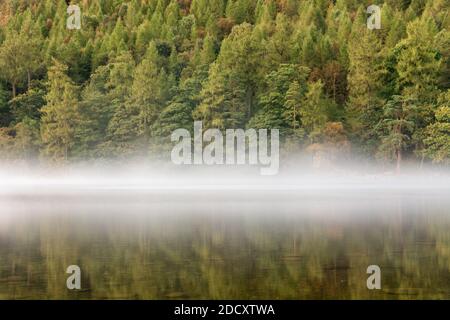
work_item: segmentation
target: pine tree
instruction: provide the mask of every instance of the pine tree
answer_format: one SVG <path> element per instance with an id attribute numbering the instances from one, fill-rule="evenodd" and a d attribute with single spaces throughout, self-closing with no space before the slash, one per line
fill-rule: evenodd
<path id="1" fill-rule="evenodd" d="M 367 151 L 372 152 L 370 147 L 374 142 L 373 129 L 380 119 L 380 106 L 382 102 L 379 95 L 382 86 L 381 77 L 384 71 L 382 61 L 381 43 L 374 30 L 367 30 L 364 19 L 364 24 L 357 25 L 355 21 L 350 39 L 348 51 L 350 64 L 349 67 L 348 80 L 349 98 L 347 108 L 347 121 L 355 134 L 357 139 L 366 146 Z"/>
<path id="2" fill-rule="evenodd" d="M 286 93 L 286 97 L 284 105 L 286 110 L 284 115 L 291 120 L 291 126 L 294 131 L 300 126 L 300 112 L 301 104 L 303 99 L 303 95 L 301 87 L 298 81 L 294 81 L 289 87 L 288 91 Z"/>
<path id="3" fill-rule="evenodd" d="M 210 68 L 208 81 L 205 85 L 202 92 L 203 100 L 201 104 L 195 111 L 195 118 L 204 121 L 204 127 L 227 128 L 243 127 L 253 112 L 254 105 L 256 104 L 255 97 L 258 84 L 261 60 L 261 50 L 253 35 L 253 28 L 248 24 L 244 24 L 234 28 L 229 37 L 223 41 L 220 53 L 216 61 Z"/>
<path id="4" fill-rule="evenodd" d="M 41 107 L 45 104 L 45 91 L 44 84 L 40 81 L 35 81 L 27 92 L 19 95 L 15 98 L 9 101 L 9 106 L 12 114 L 14 118 L 14 123 L 22 122 L 26 118 L 34 119 L 39 120 L 40 116 L 40 111 Z"/>
<path id="5" fill-rule="evenodd" d="M 302 125 L 309 137 L 311 143 L 316 142 L 321 136 L 328 118 L 328 110 L 331 102 L 324 96 L 324 86 L 321 80 L 313 83 L 309 83 L 306 95 L 305 95 L 300 112 Z"/>
<path id="6" fill-rule="evenodd" d="M 67 75 L 68 70 L 67 66 L 55 60 L 53 64 L 48 71 L 48 89 L 46 97 L 46 104 L 41 110 L 42 114 L 41 137 L 43 144 L 43 155 L 54 161 L 60 162 L 69 160 L 72 154 L 71 153 L 75 146 L 77 141 L 77 128 L 81 119 L 79 109 L 78 88 Z"/>
<path id="7" fill-rule="evenodd" d="M 254 6 L 253 1 L 247 0 L 228 0 L 226 8 L 226 16 L 232 19 L 236 24 L 240 24 L 244 22 L 252 22 L 253 18 L 251 14 L 254 10 Z"/>
<path id="8" fill-rule="evenodd" d="M 138 145 L 137 142 L 139 134 L 139 110 L 133 106 L 126 104 L 130 99 L 132 84 L 133 86 L 133 77 L 135 69 L 135 63 L 132 56 L 129 52 L 125 52 L 111 61 L 109 68 L 109 75 L 105 84 L 106 96 L 109 102 L 112 114 L 108 122 L 106 130 L 105 141 L 99 146 L 101 155 L 107 157 L 131 156 L 136 154 Z"/>
<path id="9" fill-rule="evenodd" d="M 19 158 L 26 160 L 32 160 L 37 157 L 39 152 L 40 142 L 39 122 L 38 120 L 25 117 L 22 121 L 14 126 L 15 135 L 14 142 L 14 147 L 15 151 Z"/>
<path id="10" fill-rule="evenodd" d="M 280 130 L 281 134 L 284 136 L 292 134 L 292 130 L 297 128 L 298 115 L 294 113 L 298 110 L 298 101 L 292 101 L 292 98 L 303 97 L 306 90 L 306 80 L 309 74 L 310 69 L 291 64 L 281 64 L 277 70 L 270 73 L 266 76 L 265 83 L 265 91 L 260 95 L 259 102 L 259 110 L 249 122 L 248 126 L 256 129 L 275 128 Z M 293 92 L 295 84 L 298 84 L 298 92 Z"/>
<path id="11" fill-rule="evenodd" d="M 287 63 L 291 62 L 291 41 L 292 29 L 287 17 L 281 13 L 277 15 L 274 32 L 268 43 L 268 52 L 267 57 L 271 66 L 276 66 L 282 63 Z"/>
<path id="12" fill-rule="evenodd" d="M 8 94 L 2 83 L 0 81 L 0 128 L 8 126 L 11 120 L 10 117 L 11 117 L 9 105 L 8 107 Z"/>
<path id="13" fill-rule="evenodd" d="M 442 69 L 442 62 L 441 58 L 442 54 L 438 50 L 436 42 L 437 38 L 437 31 L 434 22 L 430 19 L 423 19 L 411 22 L 407 27 L 407 37 L 398 44 L 399 53 L 397 66 L 399 91 L 404 95 L 408 97 L 419 99 L 423 102 L 429 102 L 435 96 Z"/>
<path id="14" fill-rule="evenodd" d="M 193 13 L 195 17 L 197 22 L 202 26 L 205 26 L 207 22 L 208 12 L 208 0 L 192 0 L 192 3 L 190 9 L 192 13 Z"/>
<path id="15" fill-rule="evenodd" d="M 14 131 L 10 128 L 1 128 L 0 126 L 0 160 L 11 160 L 15 158 L 14 135 Z"/>
<path id="16" fill-rule="evenodd" d="M 427 127 L 425 131 L 425 137 L 424 142 L 425 146 L 424 151 L 424 155 L 431 159 L 435 163 L 450 164 L 450 108 L 449 104 L 450 98 L 450 90 L 447 90 L 447 92 L 443 93 L 439 96 L 437 108 L 435 114 L 435 122 Z"/>
<path id="17" fill-rule="evenodd" d="M 139 127 L 144 139 L 148 139 L 150 135 L 150 128 L 163 108 L 170 98 L 170 90 L 174 85 L 174 80 L 166 71 L 161 61 L 162 59 L 159 55 L 156 45 L 153 41 L 150 45 L 144 58 L 136 68 L 134 73 L 133 84 L 131 88 L 131 94 L 128 103 L 130 107 L 139 111 Z"/>
<path id="18" fill-rule="evenodd" d="M 378 156 L 386 160 L 395 160 L 396 162 L 397 170 L 400 170 L 404 152 L 410 145 L 412 135 L 415 129 L 415 118 L 417 115 L 417 108 L 416 101 L 399 96 L 394 96 L 383 106 L 383 118 L 378 125 L 378 127 L 382 132 L 382 140 L 378 152 Z"/>
<path id="19" fill-rule="evenodd" d="M 10 83 L 12 90 L 12 95 L 14 99 L 17 94 L 17 90 L 18 86 L 24 83 L 27 83 L 29 88 L 31 81 L 31 75 L 39 66 L 36 56 L 38 56 L 38 47 L 36 41 L 31 41 L 25 34 L 14 35 L 14 31 L 11 32 L 0 47 L 0 69 L 2 70 L 1 77 Z"/>

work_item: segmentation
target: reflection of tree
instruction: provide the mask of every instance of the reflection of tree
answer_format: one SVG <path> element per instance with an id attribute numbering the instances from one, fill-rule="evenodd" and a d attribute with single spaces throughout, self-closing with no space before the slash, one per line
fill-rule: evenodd
<path id="1" fill-rule="evenodd" d="M 336 204 L 321 206 L 302 206 L 302 215 L 293 215 L 291 211 L 278 210 L 277 221 L 271 216 L 232 216 L 200 214 L 158 218 L 147 215 L 128 215 L 126 220 L 112 216 L 102 215 L 95 216 L 63 214 L 17 219 L 5 237 L 0 237 L 0 298 L 28 298 L 163 299 L 168 298 L 259 299 L 264 298 L 287 299 L 323 298 L 327 299 L 416 298 L 449 298 L 448 278 L 450 274 L 450 246 L 448 204 L 434 204 L 432 215 L 428 205 L 408 205 L 400 202 L 386 204 L 381 215 L 380 208 L 368 210 L 361 217 L 348 211 L 332 213 Z M 76 293 L 67 291 L 65 268 L 72 264 L 80 264 L 83 274 L 82 291 Z M 373 263 L 379 265 L 383 271 L 381 291 L 368 291 L 366 287 L 366 268 Z M 319 212 L 330 212 L 327 219 L 319 217 Z"/>

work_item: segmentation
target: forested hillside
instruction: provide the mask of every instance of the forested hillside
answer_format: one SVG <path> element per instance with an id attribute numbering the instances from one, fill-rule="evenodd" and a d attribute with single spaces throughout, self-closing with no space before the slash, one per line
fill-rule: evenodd
<path id="1" fill-rule="evenodd" d="M 404 159 L 450 164 L 450 61 L 449 2 L 445 0 L 388 0 L 384 1 L 326 0 L 86 0 L 71 1 L 81 7 L 81 29 L 68 30 L 67 25 L 67 2 L 60 0 L 1 0 L 0 6 L 0 160 L 16 161 L 38 158 L 62 163 L 88 159 L 170 156 L 170 134 L 177 128 L 192 128 L 194 120 L 202 120 L 205 128 L 280 128 L 284 148 L 290 152 L 323 152 L 328 158 L 357 155 L 400 165 Z M 366 9 L 371 3 L 381 6 L 381 29 L 368 30 Z"/>

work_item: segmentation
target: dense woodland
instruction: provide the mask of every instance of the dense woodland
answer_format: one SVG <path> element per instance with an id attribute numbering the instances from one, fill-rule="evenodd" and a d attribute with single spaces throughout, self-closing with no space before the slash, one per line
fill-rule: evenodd
<path id="1" fill-rule="evenodd" d="M 80 30 L 69 30 L 66 25 L 67 3 L 61 0 L 1 0 L 0 5 L 0 160 L 23 161 L 38 159 L 63 163 L 89 159 L 125 159 L 137 157 L 167 157 L 172 146 L 169 135 L 177 128 L 192 129 L 194 120 L 202 120 L 205 128 L 280 128 L 284 151 L 320 153 L 329 158 L 362 156 L 399 166 L 405 160 L 450 165 L 450 38 L 448 10 L 450 6 L 448 0 L 387 0 L 383 1 L 327 0 L 86 0 L 71 1 L 82 9 L 82 25 Z M 377 3 L 382 9 L 381 30 L 368 30 L 366 7 Z"/>

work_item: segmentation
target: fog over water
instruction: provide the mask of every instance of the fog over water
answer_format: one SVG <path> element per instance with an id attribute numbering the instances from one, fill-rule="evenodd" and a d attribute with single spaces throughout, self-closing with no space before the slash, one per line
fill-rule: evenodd
<path id="1" fill-rule="evenodd" d="M 356 192 L 367 190 L 388 191 L 415 190 L 432 190 L 440 193 L 450 189 L 450 171 L 425 168 L 420 170 L 407 168 L 400 173 L 385 170 L 375 167 L 361 167 L 348 165 L 344 168 L 329 170 L 311 170 L 293 167 L 282 170 L 278 175 L 270 176 L 261 176 L 257 167 L 243 166 L 230 167 L 222 166 L 211 167 L 201 166 L 176 166 L 166 165 L 150 167 L 142 165 L 128 166 L 84 166 L 57 168 L 42 168 L 38 169 L 28 168 L 0 168 L 0 194 L 13 194 L 18 192 L 47 193 L 99 192 L 118 190 L 127 191 L 153 191 L 157 192 L 172 191 L 237 191 L 290 191 L 319 192 L 321 196 L 327 197 L 327 192 L 343 191 Z"/>
<path id="2" fill-rule="evenodd" d="M 404 170 L 401 174 L 375 169 L 369 170 L 354 168 L 324 173 L 288 169 L 273 177 L 260 176 L 257 168 L 215 168 L 177 167 L 151 168 L 136 166 L 132 168 L 103 167 L 39 170 L 0 170 L 0 298 L 35 299 L 49 298 L 70 299 L 177 299 L 181 298 L 246 299 L 407 299 L 450 298 L 450 181 L 448 173 L 425 169 L 421 171 Z M 79 265 L 83 273 L 82 290 L 75 292 L 67 290 L 65 269 L 72 264 Z M 366 286 L 368 265 L 379 265 L 382 271 L 382 290 L 370 291 Z"/>

